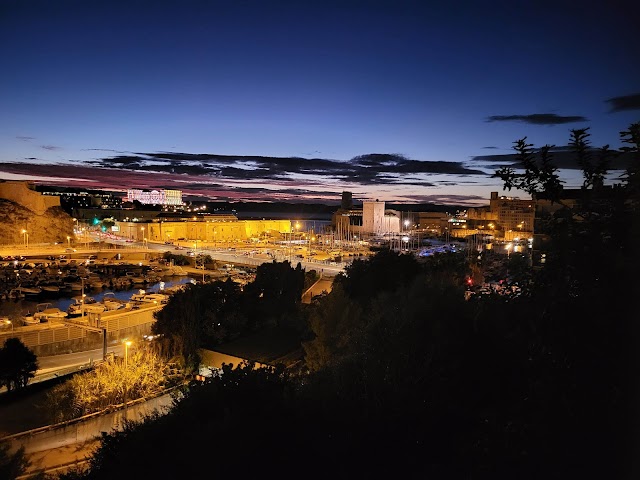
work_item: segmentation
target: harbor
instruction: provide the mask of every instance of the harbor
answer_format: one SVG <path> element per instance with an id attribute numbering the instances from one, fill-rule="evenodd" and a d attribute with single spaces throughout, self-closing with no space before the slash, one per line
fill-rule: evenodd
<path id="1" fill-rule="evenodd" d="M 85 315 L 96 311 L 94 306 L 102 303 L 106 299 L 108 303 L 128 302 L 142 291 L 146 294 L 171 293 L 175 288 L 196 281 L 185 272 L 180 275 L 161 275 L 147 266 L 146 270 L 150 272 L 143 275 L 141 265 L 115 265 L 120 268 L 110 269 L 110 275 L 99 274 L 96 270 L 89 272 L 75 272 L 56 270 L 51 274 L 49 267 L 40 267 L 40 271 L 34 274 L 35 270 L 29 275 L 31 281 L 24 284 L 18 283 L 5 287 L 0 304 L 0 317 L 6 321 L 0 326 L 4 329 L 17 327 L 50 321 L 58 321 L 66 318 L 71 320 L 82 315 L 83 307 Z M 56 310 L 65 314 L 47 317 L 41 313 L 47 310 Z M 25 277 L 24 269 L 16 270 L 17 278 Z M 50 285 L 55 283 L 57 290 L 45 289 L 42 285 Z M 138 270 L 137 277 L 125 274 Z M 7 267 L 3 267 L 1 274 L 6 274 Z M 104 310 L 117 309 L 108 307 Z M 43 273 L 44 268 L 48 273 Z"/>

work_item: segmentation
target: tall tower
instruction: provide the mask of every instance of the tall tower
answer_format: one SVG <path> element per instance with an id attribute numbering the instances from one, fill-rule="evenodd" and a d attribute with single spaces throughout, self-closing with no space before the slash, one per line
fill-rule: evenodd
<path id="1" fill-rule="evenodd" d="M 383 233 L 383 223 L 385 208 L 385 202 L 381 202 L 378 200 L 374 201 L 364 201 L 363 204 L 362 227 L 362 231 L 366 233 L 379 234 Z"/>
<path id="2" fill-rule="evenodd" d="M 352 192 L 342 191 L 341 209 L 345 210 L 349 210 L 353 208 L 352 196 Z"/>

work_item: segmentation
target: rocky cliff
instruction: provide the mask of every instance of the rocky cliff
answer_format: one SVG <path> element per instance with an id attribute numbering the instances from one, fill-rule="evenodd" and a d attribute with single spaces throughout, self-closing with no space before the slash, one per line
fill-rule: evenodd
<path id="1" fill-rule="evenodd" d="M 24 245 L 27 236 L 21 232 L 25 229 L 28 235 L 28 241 L 30 245 L 59 242 L 63 243 L 67 242 L 67 236 L 74 238 L 73 229 L 74 223 L 72 218 L 59 207 L 50 207 L 40 214 L 10 200 L 0 198 L 0 244 L 7 245 Z"/>

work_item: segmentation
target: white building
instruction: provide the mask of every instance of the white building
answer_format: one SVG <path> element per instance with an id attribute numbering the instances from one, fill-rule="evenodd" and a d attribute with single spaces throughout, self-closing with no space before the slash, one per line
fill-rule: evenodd
<path id="1" fill-rule="evenodd" d="M 362 212 L 362 233 L 377 235 L 382 235 L 390 233 L 400 233 L 400 217 L 391 211 L 385 214 L 385 202 L 377 201 L 364 201 Z"/>

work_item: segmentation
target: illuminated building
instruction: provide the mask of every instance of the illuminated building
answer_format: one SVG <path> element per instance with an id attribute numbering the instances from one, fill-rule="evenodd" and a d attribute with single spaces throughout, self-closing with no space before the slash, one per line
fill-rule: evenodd
<path id="1" fill-rule="evenodd" d="M 150 190 L 152 191 L 135 189 L 128 189 L 127 194 L 126 201 L 130 202 L 137 201 L 143 204 L 166 205 L 183 205 L 182 198 L 182 192 L 179 190 Z"/>

